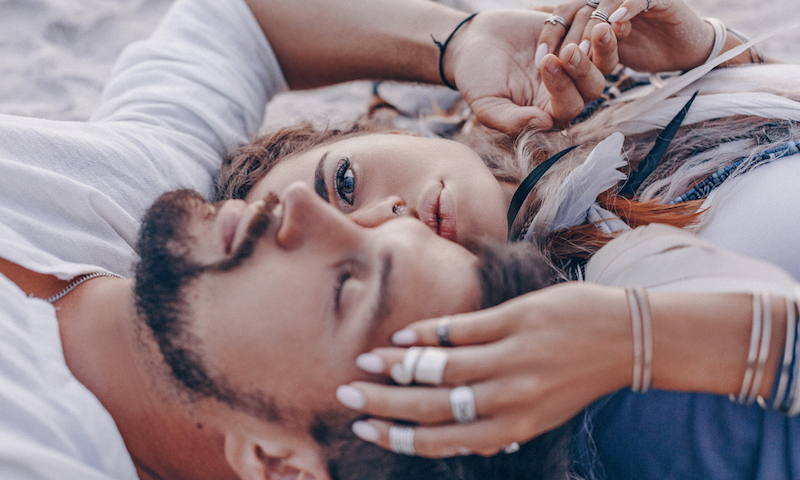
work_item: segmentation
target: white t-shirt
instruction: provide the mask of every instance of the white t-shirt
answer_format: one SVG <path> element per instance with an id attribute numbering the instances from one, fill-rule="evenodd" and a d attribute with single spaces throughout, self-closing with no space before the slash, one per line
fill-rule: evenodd
<path id="1" fill-rule="evenodd" d="M 137 256 L 134 250 L 141 215 L 160 194 L 178 188 L 192 188 L 208 195 L 223 155 L 252 137 L 261 124 L 267 100 L 288 87 L 276 58 L 244 0 L 177 0 L 151 39 L 129 46 L 119 59 L 98 110 L 88 122 L 63 122 L 0 115 L 0 256 L 34 271 L 68 279 L 83 273 L 106 270 L 130 277 Z M 28 298 L 11 282 L 0 274 L 0 479 L 136 479 L 135 470 L 114 422 L 95 397 L 71 375 L 64 361 L 57 321 L 52 306 L 41 300 Z"/>

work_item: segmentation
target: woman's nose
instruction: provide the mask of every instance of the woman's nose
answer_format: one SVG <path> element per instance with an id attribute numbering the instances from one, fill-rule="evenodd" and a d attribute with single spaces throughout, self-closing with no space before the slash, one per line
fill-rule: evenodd
<path id="1" fill-rule="evenodd" d="M 407 216 L 411 214 L 405 203 L 400 197 L 392 196 L 375 203 L 369 205 L 363 206 L 349 215 L 350 219 L 359 225 L 365 227 L 375 227 L 389 220 L 400 217 Z"/>
<path id="2" fill-rule="evenodd" d="M 325 243 L 344 246 L 351 240 L 356 240 L 360 229 L 346 216 L 323 200 L 304 183 L 298 182 L 287 188 L 283 195 L 281 224 L 276 235 L 276 242 L 282 247 L 290 250 L 298 248 L 307 243 Z"/>

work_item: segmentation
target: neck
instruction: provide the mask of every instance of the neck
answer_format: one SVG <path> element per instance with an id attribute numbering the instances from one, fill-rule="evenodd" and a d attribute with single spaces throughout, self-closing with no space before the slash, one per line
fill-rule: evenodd
<path id="1" fill-rule="evenodd" d="M 66 363 L 73 375 L 95 395 L 112 416 L 142 479 L 234 478 L 223 456 L 222 437 L 204 426 L 202 421 L 194 417 L 187 406 L 178 402 L 162 369 L 161 359 L 153 342 L 140 331 L 133 299 L 133 281 L 106 277 L 100 277 L 86 282 L 55 303 Z"/>

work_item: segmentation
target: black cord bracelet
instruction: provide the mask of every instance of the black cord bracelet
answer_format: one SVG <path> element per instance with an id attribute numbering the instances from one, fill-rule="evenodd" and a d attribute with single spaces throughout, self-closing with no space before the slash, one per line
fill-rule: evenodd
<path id="1" fill-rule="evenodd" d="M 465 24 L 474 18 L 478 13 L 473 13 L 457 25 L 445 41 L 442 43 L 438 41 L 431 35 L 433 41 L 439 49 L 439 64 L 438 62 L 440 76 L 443 84 L 453 90 L 458 90 L 456 86 L 448 81 L 445 76 L 443 64 L 443 59 L 445 51 L 449 43 L 457 31 Z"/>

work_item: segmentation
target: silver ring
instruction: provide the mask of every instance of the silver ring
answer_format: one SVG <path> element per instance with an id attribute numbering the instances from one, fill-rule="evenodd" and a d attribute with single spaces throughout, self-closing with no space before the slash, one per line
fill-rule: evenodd
<path id="1" fill-rule="evenodd" d="M 412 427 L 396 426 L 389 427 L 389 438 L 390 448 L 392 452 L 405 455 L 412 456 L 416 454 L 414 447 L 414 430 Z"/>
<path id="2" fill-rule="evenodd" d="M 590 19 L 597 19 L 605 22 L 610 24 L 609 18 L 608 15 L 598 10 L 596 10 L 590 15 Z"/>
<path id="3" fill-rule="evenodd" d="M 459 423 L 468 423 L 474 421 L 477 417 L 473 389 L 468 386 L 462 386 L 454 388 L 450 392 L 450 403 L 454 419 Z"/>
<path id="4" fill-rule="evenodd" d="M 414 371 L 414 382 L 435 385 L 441 385 L 443 381 L 443 374 L 448 358 L 447 354 L 444 349 L 433 347 L 426 347 L 423 351 L 416 363 L 416 367 Z"/>
<path id="5" fill-rule="evenodd" d="M 511 454 L 515 453 L 520 450 L 520 445 L 516 442 L 512 442 L 512 443 L 508 445 L 503 447 L 502 451 L 506 454 Z"/>
<path id="6" fill-rule="evenodd" d="M 406 352 L 403 359 L 403 362 L 392 365 L 390 369 L 390 375 L 393 380 L 400 385 L 409 385 L 413 381 L 416 365 L 423 349 L 422 347 L 411 347 Z"/>
<path id="7" fill-rule="evenodd" d="M 551 15 L 543 22 L 548 23 L 549 23 L 554 26 L 558 24 L 562 25 L 565 29 L 569 28 L 564 18 L 558 15 Z"/>
<path id="8" fill-rule="evenodd" d="M 593 8 L 597 8 L 598 7 L 600 3 L 599 1 L 585 0 L 587 5 Z"/>
<path id="9" fill-rule="evenodd" d="M 392 210 L 393 214 L 399 217 L 401 217 L 405 215 L 405 208 L 404 206 L 399 204 L 395 204 L 392 208 Z"/>
<path id="10" fill-rule="evenodd" d="M 453 345 L 450 339 L 450 317 L 442 317 L 437 324 L 435 329 L 438 339 L 440 346 L 445 347 L 452 347 Z"/>

